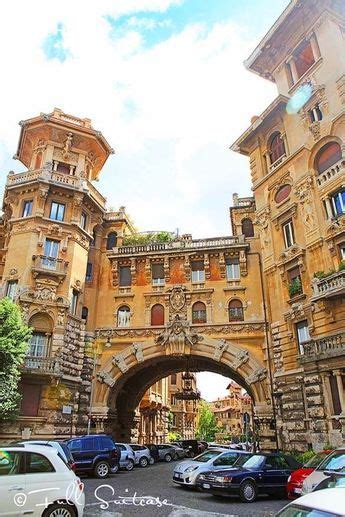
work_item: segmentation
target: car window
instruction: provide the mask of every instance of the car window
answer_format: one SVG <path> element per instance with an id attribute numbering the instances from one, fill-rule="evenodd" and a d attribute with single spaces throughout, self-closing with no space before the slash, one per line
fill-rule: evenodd
<path id="1" fill-rule="evenodd" d="M 310 460 L 305 463 L 304 468 L 316 468 L 321 462 L 325 457 L 328 454 L 324 452 L 320 452 L 320 453 L 315 454 Z"/>
<path id="2" fill-rule="evenodd" d="M 345 471 L 345 453 L 335 451 L 331 456 L 326 458 L 319 466 L 317 470 L 332 470 L 340 472 Z"/>
<path id="3" fill-rule="evenodd" d="M 193 461 L 202 462 L 206 462 L 213 459 L 219 455 L 220 451 L 214 450 L 209 450 L 195 457 Z"/>
<path id="4" fill-rule="evenodd" d="M 126 447 L 122 444 L 118 444 L 118 447 L 121 449 L 119 450 L 126 451 Z"/>
<path id="5" fill-rule="evenodd" d="M 132 444 L 129 446 L 133 449 L 132 450 L 136 451 L 140 450 L 139 446 L 134 444 Z"/>
<path id="6" fill-rule="evenodd" d="M 23 473 L 22 465 L 23 453 L 19 451 L 6 451 L 2 450 L 0 453 L 0 476 L 14 475 L 18 474 Z"/>
<path id="7" fill-rule="evenodd" d="M 112 449 L 114 448 L 114 444 L 113 440 L 109 437 L 102 437 L 100 438 L 101 442 L 101 445 L 103 449 Z"/>
<path id="8" fill-rule="evenodd" d="M 248 456 L 244 455 L 244 460 L 242 464 L 241 462 L 241 466 L 245 468 L 259 468 L 263 466 L 265 459 L 265 457 L 261 455 L 254 455 L 248 458 L 246 457 Z M 236 464 L 239 465 L 239 462 Z"/>
<path id="9" fill-rule="evenodd" d="M 40 473 L 55 472 L 54 468 L 50 461 L 46 457 L 41 454 L 35 453 L 26 453 L 26 474 L 35 473 Z"/>
<path id="10" fill-rule="evenodd" d="M 68 445 L 71 451 L 80 451 L 82 447 L 82 442 L 79 438 L 79 440 L 73 440 L 69 442 L 68 441 Z"/>
<path id="11" fill-rule="evenodd" d="M 273 456 L 271 457 L 267 457 L 266 460 L 266 466 L 269 465 L 271 465 L 272 469 L 288 469 L 290 468 L 288 463 L 287 462 L 284 457 L 280 456 Z"/>
<path id="12" fill-rule="evenodd" d="M 73 457 L 68 446 L 65 443 L 59 442 L 59 444 L 61 447 L 67 459 L 68 460 L 73 461 Z"/>
<path id="13" fill-rule="evenodd" d="M 321 510 L 310 508 L 302 507 L 297 504 L 290 505 L 277 514 L 277 516 L 282 517 L 339 517 L 339 515 Z"/>
<path id="14" fill-rule="evenodd" d="M 234 453 L 227 453 L 220 456 L 220 457 L 215 460 L 213 464 L 216 466 L 232 466 L 236 461 L 238 457 L 238 454 Z"/>
<path id="15" fill-rule="evenodd" d="M 96 439 L 94 438 L 83 438 L 82 443 L 82 450 L 97 450 L 98 448 L 97 449 Z"/>

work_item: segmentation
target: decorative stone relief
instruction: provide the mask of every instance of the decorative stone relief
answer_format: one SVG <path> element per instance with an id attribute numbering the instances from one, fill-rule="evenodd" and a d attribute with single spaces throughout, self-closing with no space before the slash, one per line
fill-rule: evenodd
<path id="1" fill-rule="evenodd" d="M 340 100 L 342 104 L 345 104 L 345 75 L 343 75 L 337 80 L 336 85 L 337 83 L 337 88 Z"/>
<path id="2" fill-rule="evenodd" d="M 260 230 L 263 253 L 266 256 L 272 253 L 272 242 L 270 224 L 270 210 L 268 206 L 258 213 L 256 218 L 253 224 L 257 224 Z"/>
<path id="3" fill-rule="evenodd" d="M 114 355 L 112 361 L 114 365 L 118 367 L 122 373 L 124 373 L 128 371 L 128 367 L 123 357 L 119 354 L 115 356 Z"/>
<path id="4" fill-rule="evenodd" d="M 184 307 L 186 303 L 186 297 L 185 290 L 186 292 L 186 287 L 181 286 L 177 286 L 170 289 L 170 307 L 173 313 L 177 313 L 181 311 Z"/>
<path id="5" fill-rule="evenodd" d="M 143 349 L 142 348 L 142 343 L 133 343 L 132 347 L 133 353 L 136 358 L 137 362 L 139 363 L 144 361 Z"/>
<path id="6" fill-rule="evenodd" d="M 299 199 L 302 212 L 302 217 L 307 233 L 313 231 L 317 225 L 315 208 L 312 199 L 312 192 L 313 182 L 312 178 L 309 176 L 297 185 L 294 192 L 297 198 Z"/>
<path id="7" fill-rule="evenodd" d="M 167 355 L 184 355 L 190 353 L 190 349 L 197 345 L 197 343 L 204 338 L 195 333 L 191 332 L 190 325 L 186 320 L 182 320 L 178 314 L 176 314 L 173 320 L 167 324 L 166 328 L 155 340 L 156 343 L 164 347 Z"/>
<path id="8" fill-rule="evenodd" d="M 236 355 L 232 365 L 233 369 L 236 370 L 241 366 L 247 362 L 248 362 L 249 358 L 249 352 L 246 350 L 240 350 Z"/>
<path id="9" fill-rule="evenodd" d="M 107 372 L 103 370 L 98 373 L 97 377 L 99 381 L 106 384 L 111 387 L 112 387 L 115 385 L 115 381 L 111 375 Z"/>
<path id="10" fill-rule="evenodd" d="M 213 357 L 214 360 L 219 362 L 221 360 L 223 353 L 227 351 L 228 347 L 228 345 L 226 341 L 225 340 L 221 340 L 216 344 Z"/>
<path id="11" fill-rule="evenodd" d="M 253 373 L 247 377 L 246 380 L 248 384 L 253 384 L 257 382 L 262 381 L 266 378 L 267 374 L 267 370 L 264 368 L 260 368 L 256 370 Z"/>

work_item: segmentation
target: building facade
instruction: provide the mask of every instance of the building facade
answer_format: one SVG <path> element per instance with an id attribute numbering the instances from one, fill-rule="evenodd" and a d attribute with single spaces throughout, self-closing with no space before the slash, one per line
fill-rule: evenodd
<path id="1" fill-rule="evenodd" d="M 179 372 L 169 377 L 169 384 L 170 406 L 171 416 L 170 431 L 179 435 L 183 439 L 195 439 L 197 416 L 199 400 L 197 399 L 186 399 L 180 398 L 181 394 L 185 391 L 186 386 L 186 382 L 182 377 L 187 374 L 184 372 Z M 190 387 L 194 394 L 198 394 L 196 378 L 195 374 L 188 372 L 188 388 Z"/>

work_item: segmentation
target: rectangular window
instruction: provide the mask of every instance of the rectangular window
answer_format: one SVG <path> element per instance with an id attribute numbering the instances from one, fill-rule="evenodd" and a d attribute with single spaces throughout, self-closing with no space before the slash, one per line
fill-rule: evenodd
<path id="1" fill-rule="evenodd" d="M 23 416 L 37 416 L 39 407 L 41 391 L 41 384 L 31 384 L 21 383 L 20 387 L 20 391 L 22 395 L 20 414 Z"/>
<path id="2" fill-rule="evenodd" d="M 55 202 L 52 202 L 51 206 L 50 215 L 50 219 L 52 219 L 58 221 L 63 221 L 64 219 L 65 206 L 66 205 Z"/>
<path id="3" fill-rule="evenodd" d="M 240 270 L 239 259 L 235 258 L 236 259 L 226 258 L 226 274 L 227 280 L 231 280 L 240 279 Z"/>
<path id="4" fill-rule="evenodd" d="M 164 266 L 161 262 L 160 264 L 152 264 L 152 284 L 155 285 L 161 285 L 165 284 Z"/>
<path id="5" fill-rule="evenodd" d="M 296 332 L 300 355 L 304 355 L 304 351 L 303 344 L 311 339 L 310 338 L 308 323 L 307 320 L 303 320 L 303 321 L 297 323 L 296 326 Z"/>
<path id="6" fill-rule="evenodd" d="M 131 286 L 131 271 L 129 266 L 120 266 L 119 271 L 119 285 L 122 287 Z"/>
<path id="7" fill-rule="evenodd" d="M 194 261 L 191 263 L 192 277 L 192 281 L 193 283 L 197 283 L 204 282 L 205 280 L 204 262 L 202 261 Z"/>
<path id="8" fill-rule="evenodd" d="M 48 239 L 46 239 L 44 249 L 44 257 L 42 263 L 45 268 L 50 269 L 56 269 L 59 250 L 59 242 L 54 240 Z"/>
<path id="9" fill-rule="evenodd" d="M 18 281 L 16 280 L 11 280 L 7 282 L 6 297 L 10 298 L 13 301 L 16 295 L 18 285 Z"/>
<path id="10" fill-rule="evenodd" d="M 332 196 L 332 204 L 334 216 L 336 217 L 345 213 L 345 190 L 339 192 Z"/>
<path id="11" fill-rule="evenodd" d="M 80 224 L 83 229 L 86 230 L 87 224 L 87 214 L 84 212 L 82 212 L 81 215 L 81 220 Z"/>
<path id="12" fill-rule="evenodd" d="M 339 249 L 340 257 L 341 261 L 345 261 L 345 243 L 341 243 L 343 244 L 340 244 Z"/>
<path id="13" fill-rule="evenodd" d="M 34 332 L 30 340 L 28 353 L 27 355 L 31 357 L 47 357 L 47 335 L 42 332 Z M 34 363 L 37 368 L 37 362 L 33 361 L 33 365 L 29 367 L 34 367 Z"/>
<path id="14" fill-rule="evenodd" d="M 304 41 L 297 49 L 294 54 L 295 65 L 298 77 L 299 78 L 307 72 L 311 66 L 315 63 L 315 59 L 310 41 Z"/>
<path id="15" fill-rule="evenodd" d="M 23 208 L 22 217 L 26 217 L 30 216 L 32 212 L 33 202 L 32 200 L 26 200 L 25 202 L 24 200 Z"/>
<path id="16" fill-rule="evenodd" d="M 341 414 L 342 410 L 341 405 L 337 380 L 337 377 L 334 375 L 330 375 L 329 378 L 331 392 L 333 409 L 333 415 L 337 415 Z"/>
<path id="17" fill-rule="evenodd" d="M 71 307 L 70 305 L 71 314 L 76 316 L 78 305 L 79 292 L 77 290 L 73 289 L 72 292 Z"/>
<path id="18" fill-rule="evenodd" d="M 87 264 L 86 277 L 86 281 L 88 282 L 92 281 L 93 271 L 93 264 L 89 262 Z"/>
<path id="19" fill-rule="evenodd" d="M 288 248 L 292 246 L 295 242 L 294 235 L 293 225 L 291 220 L 288 221 L 288 222 L 283 225 L 283 231 L 285 244 L 286 248 Z"/>
<path id="20" fill-rule="evenodd" d="M 288 273 L 289 287 L 290 295 L 291 297 L 298 294 L 302 294 L 303 290 L 302 286 L 302 282 L 299 265 L 287 271 L 287 275 Z"/>

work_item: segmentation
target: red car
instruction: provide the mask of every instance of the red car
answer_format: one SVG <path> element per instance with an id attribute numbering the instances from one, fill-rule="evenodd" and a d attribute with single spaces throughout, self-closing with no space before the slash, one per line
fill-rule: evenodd
<path id="1" fill-rule="evenodd" d="M 289 476 L 287 484 L 287 495 L 289 499 L 295 499 L 301 495 L 302 487 L 303 482 L 306 477 L 310 475 L 326 456 L 332 452 L 331 450 L 326 450 L 318 453 L 314 456 L 301 468 L 295 471 Z"/>

